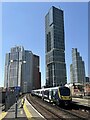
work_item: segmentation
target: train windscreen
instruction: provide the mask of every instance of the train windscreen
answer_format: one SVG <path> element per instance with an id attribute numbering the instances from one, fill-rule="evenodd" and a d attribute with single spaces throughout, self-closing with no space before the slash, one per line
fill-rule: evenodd
<path id="1" fill-rule="evenodd" d="M 60 92 L 60 95 L 65 96 L 69 96 L 70 94 L 70 89 L 65 87 L 61 87 L 63 88 L 59 88 Z"/>

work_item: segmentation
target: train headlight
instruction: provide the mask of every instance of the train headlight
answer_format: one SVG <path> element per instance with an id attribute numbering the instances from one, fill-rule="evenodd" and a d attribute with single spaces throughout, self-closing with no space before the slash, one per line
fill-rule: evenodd
<path id="1" fill-rule="evenodd" d="M 65 98 L 65 96 L 61 96 L 61 99 L 64 100 Z"/>

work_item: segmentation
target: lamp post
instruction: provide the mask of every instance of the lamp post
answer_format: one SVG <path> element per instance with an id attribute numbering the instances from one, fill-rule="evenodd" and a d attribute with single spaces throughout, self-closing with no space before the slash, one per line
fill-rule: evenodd
<path id="1" fill-rule="evenodd" d="M 15 92 L 16 96 L 15 107 L 15 118 L 17 118 L 17 107 L 18 109 L 17 105 L 18 95 L 18 91 L 19 93 L 20 87 L 18 85 L 18 73 L 19 69 L 19 65 L 18 63 L 17 72 L 17 87 L 16 85 L 15 90 L 16 94 Z M 11 60 L 11 63 L 15 62 L 14 61 L 19 63 L 20 62 L 25 64 L 26 62 L 27 61 L 19 60 Z"/>
<path id="2" fill-rule="evenodd" d="M 7 69 L 7 77 L 6 90 L 5 103 L 5 111 L 7 111 L 10 105 L 9 104 L 9 93 L 8 88 L 9 90 L 9 85 L 10 73 L 10 63 Z"/>

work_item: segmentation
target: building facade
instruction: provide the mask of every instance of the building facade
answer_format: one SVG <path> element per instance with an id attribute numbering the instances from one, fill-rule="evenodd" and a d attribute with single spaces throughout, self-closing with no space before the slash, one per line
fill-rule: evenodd
<path id="1" fill-rule="evenodd" d="M 46 86 L 59 86 L 57 85 L 65 84 L 67 81 L 66 72 L 65 55 L 65 42 L 64 38 L 65 40 L 64 33 L 64 20 L 63 11 L 60 9 L 56 8 L 53 6 L 52 6 L 47 14 L 46 13 L 45 20 L 45 48 L 46 64 Z"/>
<path id="2" fill-rule="evenodd" d="M 85 81 L 85 68 L 84 61 L 83 61 L 81 56 L 80 55 L 80 54 L 77 50 L 77 48 L 72 48 L 72 64 L 70 68 L 70 74 L 71 78 L 70 76 L 71 80 L 71 83 L 84 83 Z"/>
<path id="3" fill-rule="evenodd" d="M 33 89 L 37 89 L 41 88 L 41 72 L 39 72 L 39 56 L 35 55 L 33 55 L 33 64 L 34 62 L 33 67 Z"/>
<path id="4" fill-rule="evenodd" d="M 6 55 L 5 64 L 5 68 L 4 83 L 4 87 L 14 87 L 18 86 L 20 87 L 22 92 L 30 92 L 33 88 L 37 89 L 35 88 L 40 88 L 41 86 L 41 82 L 39 68 L 39 56 L 34 55 L 31 51 L 25 50 L 24 51 L 24 47 L 20 46 L 16 46 L 12 48 L 11 49 L 10 53 L 7 53 Z M 38 85 L 36 86 L 35 84 L 38 80 Z M 37 59 L 36 61 L 32 59 Z M 34 70 L 35 68 L 36 72 Z"/>
<path id="5" fill-rule="evenodd" d="M 85 81 L 86 83 L 90 83 L 90 78 L 89 77 L 85 77 Z"/>
<path id="6" fill-rule="evenodd" d="M 70 79 L 71 81 L 69 82 L 73 83 L 73 68 L 71 63 L 70 68 Z"/>

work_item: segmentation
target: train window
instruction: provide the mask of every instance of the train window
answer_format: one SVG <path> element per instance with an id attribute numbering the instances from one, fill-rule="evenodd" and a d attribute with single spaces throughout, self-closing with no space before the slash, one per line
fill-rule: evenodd
<path id="1" fill-rule="evenodd" d="M 48 95 L 49 93 L 48 89 L 47 91 L 46 89 L 44 92 L 45 95 Z"/>
<path id="2" fill-rule="evenodd" d="M 55 92 L 56 93 L 54 89 L 53 91 L 53 96 L 55 96 Z"/>
<path id="3" fill-rule="evenodd" d="M 65 87 L 61 87 L 63 88 L 59 88 L 60 92 L 60 95 L 65 96 L 69 96 L 70 94 L 70 89 L 69 89 Z"/>
<path id="4" fill-rule="evenodd" d="M 45 89 L 44 94 L 48 99 L 49 97 L 49 92 L 50 91 L 46 90 Z"/>
<path id="5" fill-rule="evenodd" d="M 54 89 L 53 91 L 53 95 L 54 97 L 57 91 L 57 89 Z"/>

